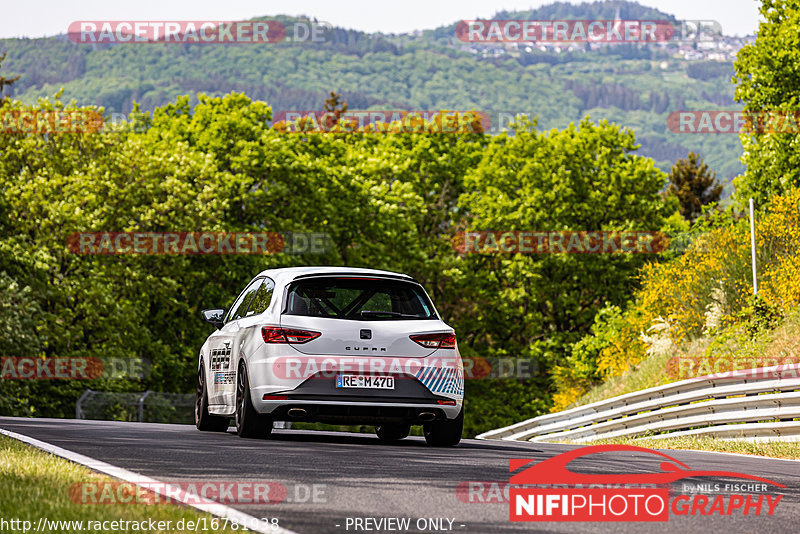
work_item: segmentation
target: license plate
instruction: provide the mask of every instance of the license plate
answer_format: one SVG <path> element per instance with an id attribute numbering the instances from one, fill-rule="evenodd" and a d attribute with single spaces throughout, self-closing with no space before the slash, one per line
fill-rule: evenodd
<path id="1" fill-rule="evenodd" d="M 394 390 L 394 377 L 390 376 L 348 375 L 336 375 L 336 388 L 343 388 L 372 389 L 381 389 Z"/>

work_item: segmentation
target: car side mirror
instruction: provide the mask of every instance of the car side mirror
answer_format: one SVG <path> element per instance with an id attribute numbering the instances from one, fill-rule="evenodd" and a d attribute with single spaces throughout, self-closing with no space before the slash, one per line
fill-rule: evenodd
<path id="1" fill-rule="evenodd" d="M 224 324 L 223 320 L 225 312 L 225 309 L 208 309 L 201 312 L 203 319 L 207 322 L 213 325 L 216 329 L 220 329 Z"/>

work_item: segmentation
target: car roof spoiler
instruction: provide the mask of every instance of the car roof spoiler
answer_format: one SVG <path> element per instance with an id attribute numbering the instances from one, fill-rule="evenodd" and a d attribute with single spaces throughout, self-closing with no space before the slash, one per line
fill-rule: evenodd
<path id="1" fill-rule="evenodd" d="M 322 273 L 315 273 L 301 274 L 294 277 L 293 280 L 299 280 L 308 278 L 327 277 L 368 277 L 393 279 L 407 281 L 418 282 L 411 276 L 403 274 L 382 273 L 360 272 L 326 272 Z"/>

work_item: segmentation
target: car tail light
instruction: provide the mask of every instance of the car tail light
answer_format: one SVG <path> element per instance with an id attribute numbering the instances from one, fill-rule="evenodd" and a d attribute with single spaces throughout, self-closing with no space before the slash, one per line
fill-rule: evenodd
<path id="1" fill-rule="evenodd" d="M 301 344 L 312 340 L 320 336 L 320 332 L 304 330 L 265 326 L 262 329 L 262 337 L 265 343 L 278 344 Z"/>
<path id="2" fill-rule="evenodd" d="M 436 402 L 440 405 L 454 405 L 456 404 L 455 400 L 439 400 Z"/>
<path id="3" fill-rule="evenodd" d="M 453 333 L 438 333 L 434 334 L 421 334 L 408 336 L 418 344 L 426 348 L 435 349 L 454 349 L 456 342 L 456 335 Z"/>
<path id="4" fill-rule="evenodd" d="M 289 396 L 285 395 L 274 395 L 267 394 L 263 395 L 262 400 L 287 400 Z"/>

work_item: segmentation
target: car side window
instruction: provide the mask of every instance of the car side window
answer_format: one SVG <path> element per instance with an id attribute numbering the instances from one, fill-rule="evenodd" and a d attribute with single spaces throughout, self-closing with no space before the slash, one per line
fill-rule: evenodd
<path id="1" fill-rule="evenodd" d="M 226 323 L 230 321 L 236 320 L 242 317 L 247 309 L 251 299 L 257 291 L 259 286 L 263 282 L 264 278 L 257 278 L 250 283 L 242 292 L 231 307 L 227 317 L 226 318 Z"/>
<path id="2" fill-rule="evenodd" d="M 268 307 L 271 301 L 274 288 L 274 283 L 271 279 L 267 278 L 260 286 L 256 292 L 251 302 L 248 310 L 245 316 L 247 317 L 263 313 Z"/>

